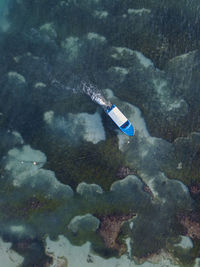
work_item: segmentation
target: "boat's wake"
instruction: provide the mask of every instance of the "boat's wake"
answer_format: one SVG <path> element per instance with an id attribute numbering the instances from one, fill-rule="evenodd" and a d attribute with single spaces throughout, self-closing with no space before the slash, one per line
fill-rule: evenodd
<path id="1" fill-rule="evenodd" d="M 111 107 L 111 103 L 105 99 L 95 86 L 91 84 L 88 84 L 84 82 L 82 82 L 82 88 L 83 92 L 87 94 L 92 100 L 93 101 L 101 106 L 105 109 L 107 109 L 108 106 Z"/>

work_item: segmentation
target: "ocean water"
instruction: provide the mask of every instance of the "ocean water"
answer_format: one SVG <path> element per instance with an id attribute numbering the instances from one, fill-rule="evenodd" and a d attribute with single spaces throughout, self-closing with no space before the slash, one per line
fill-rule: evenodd
<path id="1" fill-rule="evenodd" d="M 0 186 L 0 267 L 97 267 L 101 266 L 124 267 L 162 267 L 166 266 L 195 267 L 200 266 L 200 91 L 200 54 L 199 50 L 200 22 L 200 1 L 147 0 L 45 0 L 41 1 L 11 0 L 0 0 Z M 135 127 L 135 136 L 128 136 L 121 131 L 104 111 L 114 103 Z"/>

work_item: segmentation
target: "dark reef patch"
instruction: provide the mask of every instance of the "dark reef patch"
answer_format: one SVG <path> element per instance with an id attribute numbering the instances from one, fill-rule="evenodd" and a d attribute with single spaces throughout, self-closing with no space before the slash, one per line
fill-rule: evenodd
<path id="1" fill-rule="evenodd" d="M 74 190 L 79 183 L 83 181 L 89 183 L 95 183 L 100 185 L 106 190 L 108 190 L 113 182 L 117 180 L 117 172 L 120 166 L 124 164 L 123 154 L 118 150 L 118 142 L 116 137 L 110 137 L 103 141 L 97 144 L 87 143 L 81 143 L 78 147 L 68 143 L 64 140 L 58 140 L 57 137 L 47 138 L 45 135 L 43 139 L 41 134 L 39 139 L 34 139 L 32 143 L 33 147 L 41 149 L 47 156 L 48 160 L 45 166 L 45 168 L 53 170 L 55 172 L 56 176 L 62 183 L 70 185 Z"/>

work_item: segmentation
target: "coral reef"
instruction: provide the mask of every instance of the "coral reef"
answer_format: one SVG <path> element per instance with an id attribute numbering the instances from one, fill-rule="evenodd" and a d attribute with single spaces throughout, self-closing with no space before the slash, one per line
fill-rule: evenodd
<path id="1" fill-rule="evenodd" d="M 181 0 L 177 2 L 169 0 L 165 1 L 98 0 L 92 1 L 70 0 L 56 1 L 50 0 L 38 1 L 12 0 L 0 2 L 0 89 L 0 157 L 0 192 L 1 196 L 0 209 L 0 234 L 3 239 L 1 247 L 8 246 L 8 255 L 3 255 L 7 261 L 11 249 L 6 242 L 11 242 L 15 251 L 23 257 L 17 255 L 16 264 L 20 263 L 24 267 L 28 266 L 63 265 L 87 266 L 91 264 L 110 266 L 126 266 L 135 265 L 134 261 L 144 263 L 148 260 L 154 265 L 165 264 L 170 266 L 178 264 L 192 266 L 198 264 L 199 250 L 199 214 L 194 212 L 199 208 L 199 154 L 200 148 L 199 99 L 199 68 L 200 62 L 199 49 L 199 1 Z M 119 106 L 136 128 L 135 136 L 130 138 L 122 134 L 102 111 L 83 93 L 83 82 L 97 84 L 99 94 Z M 83 261 L 77 260 L 77 254 L 82 256 Z M 161 255 L 159 261 L 155 260 L 157 254 Z M 114 255 L 121 259 L 110 258 Z"/>
<path id="2" fill-rule="evenodd" d="M 117 239 L 121 230 L 122 225 L 124 221 L 126 221 L 130 219 L 135 215 L 131 214 L 128 214 L 130 215 L 110 215 L 104 216 L 100 218 L 101 224 L 100 222 L 99 232 L 103 239 L 107 248 L 113 249 L 118 251 L 120 255 L 126 252 L 126 248 L 125 244 L 119 244 L 117 241 Z"/>
<path id="3" fill-rule="evenodd" d="M 193 239 L 200 239 L 200 214 L 198 213 L 191 213 L 193 214 L 179 216 L 180 223 L 186 228 L 186 235 Z"/>

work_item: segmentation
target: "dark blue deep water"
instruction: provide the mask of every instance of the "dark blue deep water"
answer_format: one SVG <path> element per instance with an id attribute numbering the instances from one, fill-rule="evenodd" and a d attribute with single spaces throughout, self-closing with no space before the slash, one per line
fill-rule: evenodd
<path id="1" fill-rule="evenodd" d="M 97 267 L 101 266 L 112 267 L 143 267 L 163 266 L 200 267 L 200 66 L 200 2 L 196 0 L 47 0 L 0 0 L 0 267 Z M 131 122 L 135 129 L 135 136 L 128 136 L 121 132 L 104 111 L 110 104 L 115 104 Z"/>

